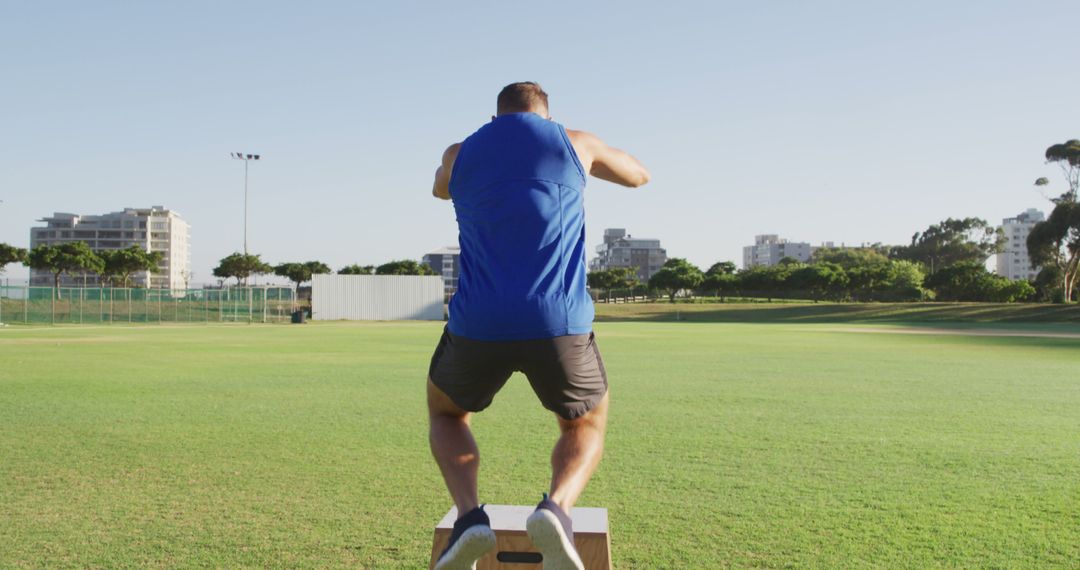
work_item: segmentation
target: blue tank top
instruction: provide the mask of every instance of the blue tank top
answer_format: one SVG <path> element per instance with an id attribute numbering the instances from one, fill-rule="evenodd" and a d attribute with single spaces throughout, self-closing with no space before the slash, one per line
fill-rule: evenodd
<path id="1" fill-rule="evenodd" d="M 476 340 L 491 341 L 531 340 L 591 332 L 594 309 L 586 288 L 585 242 L 583 197 L 586 175 L 562 125 L 530 112 L 500 115 L 464 140 L 455 161 L 449 186 L 457 218 L 461 251 L 458 288 L 450 303 L 448 329 L 452 334 Z"/>

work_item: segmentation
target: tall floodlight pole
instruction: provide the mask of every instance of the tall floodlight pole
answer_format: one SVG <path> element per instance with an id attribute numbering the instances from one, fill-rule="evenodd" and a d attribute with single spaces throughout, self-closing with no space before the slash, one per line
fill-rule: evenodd
<path id="1" fill-rule="evenodd" d="M 248 214 L 248 163 L 253 160 L 257 161 L 261 159 L 259 154 L 247 154 L 238 152 L 230 154 L 233 159 L 244 161 L 245 165 L 244 194 L 244 248 L 243 246 L 244 255 L 248 254 L 247 240 L 248 234 L 247 226 Z"/>

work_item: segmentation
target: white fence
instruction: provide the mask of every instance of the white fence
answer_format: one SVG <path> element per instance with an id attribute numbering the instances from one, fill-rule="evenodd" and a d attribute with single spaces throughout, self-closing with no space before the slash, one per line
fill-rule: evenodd
<path id="1" fill-rule="evenodd" d="M 438 276 L 391 276 L 318 274 L 312 277 L 312 319 L 320 320 L 444 320 L 444 280 Z"/>

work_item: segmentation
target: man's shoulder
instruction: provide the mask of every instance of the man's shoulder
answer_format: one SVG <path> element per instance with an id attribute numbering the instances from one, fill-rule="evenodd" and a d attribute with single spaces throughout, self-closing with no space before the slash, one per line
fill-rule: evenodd
<path id="1" fill-rule="evenodd" d="M 597 136 L 592 133 L 586 131 L 576 130 L 564 127 L 568 138 L 585 170 L 588 171 L 595 153 L 594 149 L 603 142 Z"/>

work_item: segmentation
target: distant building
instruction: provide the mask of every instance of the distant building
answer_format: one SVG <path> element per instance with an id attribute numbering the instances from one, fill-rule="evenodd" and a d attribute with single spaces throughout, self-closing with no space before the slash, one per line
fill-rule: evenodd
<path id="1" fill-rule="evenodd" d="M 1045 219 L 1044 214 L 1036 209 L 1029 209 L 1015 217 L 1004 219 L 1002 225 L 1007 241 L 1004 251 L 996 255 L 996 273 L 1001 276 L 1013 280 L 1030 280 L 1036 277 L 1041 268 L 1033 268 L 1027 251 L 1027 238 L 1033 226 Z"/>
<path id="2" fill-rule="evenodd" d="M 650 277 L 662 268 L 667 259 L 666 252 L 660 245 L 660 240 L 656 239 L 633 238 L 622 228 L 611 228 L 604 231 L 604 242 L 596 248 L 598 256 L 590 262 L 590 271 L 600 271 L 612 268 L 634 268 L 638 278 L 643 283 L 647 282 Z"/>
<path id="3" fill-rule="evenodd" d="M 454 246 L 448 246 L 427 254 L 423 256 L 422 262 L 430 267 L 438 274 L 442 276 L 444 284 L 444 291 L 446 295 L 452 295 L 456 292 L 460 271 L 460 247 Z"/>
<path id="4" fill-rule="evenodd" d="M 806 242 L 790 242 L 786 239 L 782 239 L 776 234 L 755 235 L 755 244 L 743 247 L 743 265 L 746 269 L 757 266 L 772 266 L 777 264 L 786 257 L 790 257 L 802 262 L 809 262 L 813 253 L 817 248 Z"/>
<path id="5" fill-rule="evenodd" d="M 58 213 L 40 220 L 46 225 L 31 228 L 30 248 L 44 244 L 55 245 L 70 242 L 86 242 L 95 252 L 125 249 L 134 245 L 151 252 L 161 252 L 164 257 L 157 273 L 141 272 L 131 275 L 130 286 L 167 289 L 186 289 L 190 278 L 190 227 L 176 212 L 160 206 L 148 208 L 126 208 L 122 211 L 99 215 L 80 215 L 68 213 Z M 70 275 L 66 273 L 61 278 L 61 286 L 99 286 L 100 282 L 98 275 L 77 273 Z M 30 284 L 36 286 L 53 286 L 53 277 L 50 271 L 31 270 Z"/>

